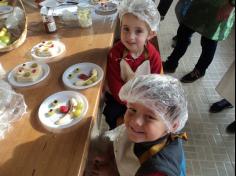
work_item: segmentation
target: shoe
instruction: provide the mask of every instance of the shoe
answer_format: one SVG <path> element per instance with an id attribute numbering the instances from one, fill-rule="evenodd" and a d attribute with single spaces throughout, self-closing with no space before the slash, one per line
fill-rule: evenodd
<path id="1" fill-rule="evenodd" d="M 160 20 L 163 21 L 165 17 L 166 16 L 161 16 Z"/>
<path id="2" fill-rule="evenodd" d="M 235 121 L 233 122 L 227 126 L 226 130 L 227 132 L 232 134 L 235 133 Z"/>
<path id="3" fill-rule="evenodd" d="M 204 76 L 205 74 L 205 72 L 203 72 L 203 73 L 196 69 L 194 69 L 194 70 L 183 77 L 180 81 L 184 83 L 191 83 Z"/>
<path id="4" fill-rule="evenodd" d="M 178 67 L 173 64 L 167 61 L 166 61 L 162 63 L 163 67 L 164 73 L 173 73 L 177 70 L 175 69 Z"/>
<path id="5" fill-rule="evenodd" d="M 211 106 L 209 111 L 212 113 L 216 113 L 228 108 L 233 108 L 233 106 L 225 99 L 223 99 L 213 104 L 211 105 L 213 106 Z"/>

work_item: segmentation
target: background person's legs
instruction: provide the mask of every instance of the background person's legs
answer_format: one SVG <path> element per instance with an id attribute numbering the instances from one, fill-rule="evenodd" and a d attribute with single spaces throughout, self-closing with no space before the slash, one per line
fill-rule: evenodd
<path id="1" fill-rule="evenodd" d="M 169 9 L 173 1 L 174 0 L 160 0 L 160 2 L 157 9 L 158 9 L 159 12 L 161 16 L 161 20 L 163 20 Z"/>
<path id="2" fill-rule="evenodd" d="M 189 73 L 184 76 L 181 80 L 181 82 L 187 83 L 191 83 L 204 76 L 206 71 L 206 70 L 211 63 L 214 57 L 217 46 L 217 41 L 212 40 L 207 38 L 203 36 L 202 35 L 201 40 L 202 52 L 200 57 L 194 69 Z"/>
<path id="3" fill-rule="evenodd" d="M 186 52 L 188 47 L 191 42 L 191 39 L 192 35 L 194 32 L 193 30 L 182 24 L 181 24 L 178 29 L 177 33 L 177 37 L 178 39 L 175 47 L 173 51 L 169 57 L 168 57 L 166 62 L 163 63 L 164 72 L 167 73 L 172 73 L 176 71 L 174 70 L 178 67 L 178 63 L 181 58 L 185 53 Z"/>
<path id="4" fill-rule="evenodd" d="M 207 38 L 203 36 L 202 35 L 201 40 L 202 52 L 200 57 L 195 67 L 196 70 L 197 68 L 200 72 L 205 73 L 206 70 L 213 60 L 217 46 L 217 44 L 218 42 Z"/>
<path id="5" fill-rule="evenodd" d="M 212 104 L 209 110 L 212 113 L 217 113 L 229 108 L 233 108 L 233 105 L 225 99 L 223 99 L 219 101 Z M 229 133 L 235 133 L 235 121 L 233 122 L 227 126 L 226 131 Z"/>

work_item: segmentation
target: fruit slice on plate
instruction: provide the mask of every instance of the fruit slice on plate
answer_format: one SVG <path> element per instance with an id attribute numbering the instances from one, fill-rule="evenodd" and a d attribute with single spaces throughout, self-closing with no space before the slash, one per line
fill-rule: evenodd
<path id="1" fill-rule="evenodd" d="M 60 106 L 60 113 L 64 114 L 60 119 L 55 122 L 56 125 L 63 125 L 68 123 L 74 118 L 79 118 L 81 115 L 82 111 L 84 107 L 82 102 L 77 101 L 75 98 L 71 98 L 70 100 L 69 98 L 69 106 Z"/>
<path id="2" fill-rule="evenodd" d="M 75 83 L 76 86 L 86 86 L 91 84 L 97 81 L 98 77 L 98 72 L 95 68 L 93 69 L 92 70 L 89 76 L 84 74 L 80 74 L 78 77 L 81 79 L 76 82 Z"/>

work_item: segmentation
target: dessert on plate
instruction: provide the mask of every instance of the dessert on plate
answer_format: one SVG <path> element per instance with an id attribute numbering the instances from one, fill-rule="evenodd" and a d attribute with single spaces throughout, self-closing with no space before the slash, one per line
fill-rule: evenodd
<path id="1" fill-rule="evenodd" d="M 39 44 L 34 48 L 34 52 L 36 56 L 41 57 L 50 57 L 58 55 L 59 52 L 60 54 L 60 47 L 58 45 L 55 41 L 50 40 L 48 41 L 44 41 Z"/>
<path id="2" fill-rule="evenodd" d="M 23 64 L 17 68 L 15 72 L 14 77 L 17 82 L 33 82 L 37 80 L 42 76 L 43 72 L 42 66 L 40 64 L 34 63 L 30 63 L 28 64 Z"/>
<path id="3" fill-rule="evenodd" d="M 62 79 L 65 86 L 72 89 L 86 89 L 94 86 L 98 84 L 103 78 L 104 73 L 101 67 L 93 63 L 89 63 L 83 62 L 85 63 L 80 63 L 73 65 L 66 69 L 64 73 L 63 74 Z"/>
<path id="4" fill-rule="evenodd" d="M 55 122 L 56 125 L 63 125 L 71 122 L 73 119 L 78 118 L 81 116 L 84 106 L 84 104 L 80 101 L 79 101 L 75 98 L 71 98 L 64 104 L 60 104 L 59 105 L 58 100 L 54 100 L 53 102 L 49 104 L 49 109 L 47 113 L 46 111 L 46 117 L 51 117 L 56 114 L 60 114 L 60 118 L 56 121 Z M 55 103 L 56 101 L 56 105 Z"/>

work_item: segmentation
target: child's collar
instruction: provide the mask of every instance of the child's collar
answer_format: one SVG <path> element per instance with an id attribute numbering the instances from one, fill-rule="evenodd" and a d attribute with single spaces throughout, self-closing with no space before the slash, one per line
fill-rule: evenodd
<path id="1" fill-rule="evenodd" d="M 144 55 L 145 60 L 148 60 L 149 56 L 148 50 L 147 47 L 147 43 L 144 47 L 144 49 L 142 53 L 141 53 L 139 57 L 142 55 Z M 131 54 L 128 49 L 124 46 L 124 49 L 122 59 L 126 59 L 128 55 L 129 56 L 130 55 L 133 59 L 134 60 L 137 58 L 133 58 Z"/>
<path id="2" fill-rule="evenodd" d="M 141 164 L 143 163 L 154 155 L 161 151 L 163 148 L 173 141 L 179 138 L 185 140 L 187 140 L 187 135 L 185 131 L 184 133 L 174 134 L 168 134 L 163 137 L 158 139 L 158 140 L 152 142 L 148 142 L 136 144 L 135 145 L 134 151 L 137 156 L 138 157 Z"/>

